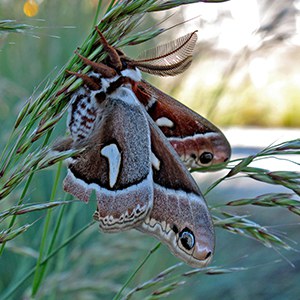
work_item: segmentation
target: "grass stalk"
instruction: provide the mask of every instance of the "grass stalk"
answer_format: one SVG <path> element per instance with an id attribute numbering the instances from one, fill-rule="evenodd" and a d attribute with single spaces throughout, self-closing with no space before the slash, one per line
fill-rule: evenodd
<path id="1" fill-rule="evenodd" d="M 137 267 L 131 274 L 123 285 L 121 289 L 119 291 L 115 296 L 113 299 L 114 300 L 119 300 L 122 294 L 122 293 L 129 284 L 133 279 L 139 271 L 144 265 L 152 255 L 154 253 L 158 250 L 161 245 L 161 243 L 157 243 L 148 253 L 145 257 Z"/>
<path id="2" fill-rule="evenodd" d="M 39 266 L 43 266 L 44 264 L 48 263 L 49 260 L 55 256 L 65 247 L 73 241 L 79 236 L 86 230 L 90 227 L 95 224 L 94 220 L 83 227 L 72 235 L 64 242 L 52 252 L 48 255 L 40 262 Z M 2 296 L 1 300 L 11 299 L 11 297 L 22 284 L 27 280 L 35 273 L 37 266 L 37 265 L 34 267 L 19 281 L 6 293 Z"/>
<path id="3" fill-rule="evenodd" d="M 48 239 L 50 222 L 51 222 L 52 212 L 52 210 L 48 210 L 46 217 L 43 231 L 42 236 L 39 252 L 39 256 L 37 260 L 35 273 L 32 286 L 32 297 L 34 297 L 38 291 L 39 288 L 45 273 L 47 265 L 47 263 L 44 263 L 41 267 L 41 263 L 43 259 L 44 254 L 44 250 L 46 246 L 46 243 Z M 62 164 L 61 161 L 58 165 L 58 166 L 50 198 L 50 202 L 53 202 L 55 200 L 58 187 L 59 180 L 62 168 Z M 61 220 L 58 220 L 55 230 L 48 249 L 47 254 L 51 253 L 55 243 L 59 226 Z"/>

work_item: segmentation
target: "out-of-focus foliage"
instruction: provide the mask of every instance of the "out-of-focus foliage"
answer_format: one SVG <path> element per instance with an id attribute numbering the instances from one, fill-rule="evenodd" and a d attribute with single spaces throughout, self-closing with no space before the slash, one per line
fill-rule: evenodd
<path id="1" fill-rule="evenodd" d="M 181 77 L 171 78 L 158 83 L 163 89 L 174 94 L 180 99 L 218 124 L 229 125 L 241 125 L 271 127 L 275 126 L 300 127 L 299 115 L 300 107 L 298 96 L 300 92 L 299 77 L 299 50 L 300 44 L 299 11 L 300 7 L 298 1 L 276 2 L 269 0 L 258 1 L 254 0 L 246 1 L 233 0 L 227 3 L 207 6 L 203 4 L 188 7 L 182 12 L 181 20 L 193 19 L 184 25 L 184 29 L 178 29 L 182 32 L 199 28 L 199 46 L 192 66 L 188 73 Z"/>
<path id="2" fill-rule="evenodd" d="M 95 203 L 84 204 L 77 201 L 70 201 L 60 187 L 66 169 L 58 162 L 65 157 L 47 156 L 49 141 L 65 133 L 65 111 L 52 113 L 60 101 L 40 103 L 36 101 L 66 64 L 73 65 L 73 51 L 82 44 L 90 32 L 99 1 L 64 0 L 35 1 L 40 6 L 33 20 L 24 15 L 23 6 L 25 2 L 3 0 L 0 4 L 0 113 L 1 129 L 0 142 L 3 149 L 5 145 L 18 145 L 18 149 L 8 148 L 1 160 L 2 171 L 10 161 L 9 172 L 1 180 L 1 197 L 7 197 L 0 201 L 0 243 L 7 242 L 0 258 L 0 298 L 10 291 L 14 291 L 10 299 L 19 299 L 36 293 L 35 299 L 110 299 L 119 292 L 124 283 L 157 242 L 153 239 L 134 231 L 115 234 L 99 234 L 95 224 L 90 223 Z M 122 294 L 127 299 L 159 299 L 171 293 L 170 299 L 251 299 L 296 299 L 299 294 L 299 257 L 294 242 L 299 241 L 299 172 L 274 172 L 249 165 L 267 156 L 280 156 L 283 160 L 289 153 L 299 157 L 299 139 L 264 149 L 246 158 L 233 160 L 228 169 L 214 176 L 201 177 L 200 187 L 206 192 L 215 219 L 217 242 L 216 255 L 212 266 L 202 270 L 193 270 L 178 262 L 163 246 L 155 251 Z M 193 16 L 190 12 L 195 11 L 200 17 L 165 33 L 162 38 L 170 39 L 198 28 L 200 43 L 191 69 L 177 79 L 155 79 L 164 91 L 170 91 L 219 124 L 284 125 L 299 126 L 299 102 L 297 98 L 299 87 L 296 83 L 296 59 L 286 60 L 290 52 L 297 55 L 297 28 L 292 24 L 297 15 L 297 0 L 274 5 L 272 1 L 255 1 L 259 14 L 256 31 L 244 40 L 242 46 L 231 49 L 221 44 L 225 33 L 220 30 L 230 24 L 232 40 L 243 27 L 243 10 L 233 10 L 241 0 L 223 3 L 186 5 L 177 10 L 150 14 L 135 30 L 131 36 L 136 44 L 147 38 L 138 32 L 154 26 L 148 33 L 158 34 L 157 28 L 167 28 Z M 124 49 L 128 54 L 134 56 L 147 46 L 143 44 Z M 47 117 L 39 126 L 40 114 L 32 115 L 32 103 Z M 23 141 L 19 134 L 10 139 L 14 124 L 26 137 Z M 36 126 L 47 134 L 41 138 L 35 130 Z M 119 30 L 111 27 L 111 40 L 117 40 L 113 33 Z M 266 193 L 263 183 L 271 184 L 270 192 Z M 169 6 L 183 1 L 165 1 Z M 288 192 L 277 189 L 278 185 L 288 188 Z M 29 123 L 28 114 L 37 121 Z M 101 1 L 106 10 L 109 1 Z M 55 124 L 51 137 L 47 135 Z M 31 137 L 40 138 L 34 144 Z M 15 123 L 18 114 L 20 123 Z M 103 8 L 99 14 L 103 18 Z"/>

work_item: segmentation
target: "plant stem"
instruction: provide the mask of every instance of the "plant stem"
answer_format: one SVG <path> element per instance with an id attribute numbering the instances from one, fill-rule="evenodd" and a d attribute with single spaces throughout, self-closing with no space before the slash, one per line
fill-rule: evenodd
<path id="1" fill-rule="evenodd" d="M 75 233 L 62 244 L 51 253 L 47 256 L 41 261 L 40 266 L 42 266 L 45 264 L 61 250 L 82 233 L 87 229 L 96 223 L 93 221 L 88 224 L 79 230 Z M 25 277 L 24 277 L 18 282 L 5 294 L 1 300 L 11 299 L 12 294 L 28 279 L 33 275 L 36 270 L 37 266 L 37 265 L 31 269 Z"/>
<path id="2" fill-rule="evenodd" d="M 48 210 L 47 214 L 41 242 L 38 260 L 37 260 L 35 276 L 34 277 L 32 288 L 32 296 L 34 297 L 36 294 L 44 276 L 46 269 L 47 264 L 46 263 L 41 267 L 41 263 L 45 246 L 47 239 L 52 212 L 52 210 Z M 55 178 L 54 182 L 50 199 L 50 202 L 54 201 L 56 194 L 57 190 L 62 167 L 61 161 L 58 165 L 58 167 Z M 48 251 L 48 255 L 50 253 L 53 248 L 54 243 L 56 239 L 57 234 L 55 232 L 54 234 L 50 244 Z"/>
<path id="3" fill-rule="evenodd" d="M 149 251 L 147 255 L 138 266 L 135 270 L 130 276 L 124 284 L 120 290 L 113 299 L 114 300 L 119 300 L 121 296 L 121 295 L 124 290 L 132 280 L 138 272 L 143 266 L 147 261 L 153 253 L 157 251 L 161 245 L 161 243 L 158 243 Z"/>

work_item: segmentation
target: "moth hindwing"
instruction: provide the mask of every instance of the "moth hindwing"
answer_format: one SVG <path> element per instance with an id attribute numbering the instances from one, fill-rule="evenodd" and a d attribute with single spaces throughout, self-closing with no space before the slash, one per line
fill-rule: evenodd
<path id="1" fill-rule="evenodd" d="M 212 165 L 220 164 L 228 161 L 231 154 L 231 148 L 229 143 L 223 133 L 214 125 L 206 119 L 190 109 L 181 103 L 153 86 L 146 81 L 142 81 L 137 83 L 135 90 L 136 95 L 140 101 L 145 107 L 148 113 L 167 138 L 186 166 L 194 168 L 205 167 Z"/>

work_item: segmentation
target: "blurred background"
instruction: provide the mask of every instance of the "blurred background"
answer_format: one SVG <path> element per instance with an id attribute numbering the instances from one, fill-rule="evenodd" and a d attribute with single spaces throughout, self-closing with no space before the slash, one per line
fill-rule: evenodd
<path id="1" fill-rule="evenodd" d="M 170 27 L 182 23 L 151 42 L 124 49 L 129 56 L 136 57 L 143 49 L 174 39 L 191 31 L 198 30 L 198 41 L 192 66 L 187 72 L 174 78 L 147 78 L 150 82 L 203 115 L 222 129 L 233 147 L 233 158 L 244 157 L 255 153 L 273 143 L 299 138 L 300 128 L 300 59 L 300 1 L 244 0 L 232 0 L 221 4 L 195 4 L 164 12 L 150 14 L 143 26 Z M 98 0 L 27 0 L 0 0 L 0 20 L 12 20 L 30 25 L 26 30 L 0 31 L 0 148 L 5 146 L 15 120 L 21 108 L 34 91 L 38 94 L 66 63 L 91 30 Z M 110 299 L 120 288 L 134 268 L 157 242 L 153 239 L 134 231 L 111 235 L 98 233 L 97 226 L 93 226 L 62 251 L 52 262 L 37 299 Z M 216 233 L 217 239 L 216 253 L 213 264 L 226 267 L 246 267 L 247 270 L 217 276 L 198 275 L 191 277 L 170 299 L 299 299 L 300 263 L 298 251 L 277 251 L 267 248 L 255 241 L 218 229 Z M 0 260 L 0 292 L 10 287 L 24 277 L 35 263 L 41 236 L 43 213 L 23 215 L 18 220 L 21 224 L 39 219 L 33 228 L 8 244 Z M 295 249 L 299 251 L 299 217 L 283 209 L 247 207 L 229 210 L 233 213 L 250 216 L 255 221 L 281 234 Z M 226 181 L 207 195 L 206 200 L 213 207 L 235 199 L 253 197 L 270 192 L 287 192 L 276 187 L 253 182 L 245 177 Z M 178 261 L 162 246 L 151 258 L 130 287 L 147 280 Z M 65 230 L 60 235 L 65 238 L 91 220 L 94 206 L 76 203 L 66 208 L 68 217 L 64 221 Z M 54 167 L 39 173 L 29 191 L 27 202 L 46 202 L 50 195 L 55 174 Z M 276 160 L 269 160 L 256 163 L 259 167 L 274 170 L 299 170 L 299 166 Z M 203 191 L 215 180 L 226 173 L 222 172 L 194 175 Z M 15 300 L 30 294 L 31 278 L 14 293 Z M 0 211 L 16 202 L 21 192 L 21 188 L 4 203 L 0 203 Z M 64 120 L 58 124 L 54 137 L 63 136 L 66 128 Z M 143 299 L 147 293 L 142 291 L 133 299 Z M 64 198 L 62 190 L 57 200 Z M 299 157 L 290 157 L 300 163 Z"/>

